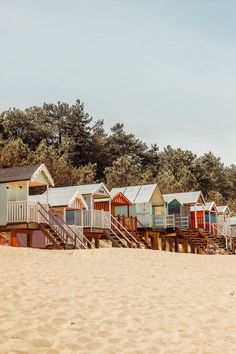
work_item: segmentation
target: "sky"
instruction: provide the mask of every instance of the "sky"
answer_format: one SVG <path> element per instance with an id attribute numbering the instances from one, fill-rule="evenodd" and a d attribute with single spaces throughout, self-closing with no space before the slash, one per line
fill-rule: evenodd
<path id="1" fill-rule="evenodd" d="M 123 122 L 127 132 L 133 133 L 149 145 L 155 143 L 161 148 L 167 145 L 191 150 L 199 155 L 211 151 L 222 158 L 226 165 L 236 163 L 236 41 L 235 0 L 45 0 L 0 0 L 0 112 L 11 107 L 25 108 L 30 106 L 61 101 L 72 104 L 78 98 L 84 103 L 85 109 L 95 120 L 103 118 L 107 132 L 117 122 Z"/>

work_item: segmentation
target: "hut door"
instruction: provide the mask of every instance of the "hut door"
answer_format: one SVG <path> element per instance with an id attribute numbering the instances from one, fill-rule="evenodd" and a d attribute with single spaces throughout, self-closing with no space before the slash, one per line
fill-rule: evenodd
<path id="1" fill-rule="evenodd" d="M 1 186 L 0 184 L 0 225 L 6 225 L 7 223 L 7 192 L 6 185 L 2 184 Z"/>

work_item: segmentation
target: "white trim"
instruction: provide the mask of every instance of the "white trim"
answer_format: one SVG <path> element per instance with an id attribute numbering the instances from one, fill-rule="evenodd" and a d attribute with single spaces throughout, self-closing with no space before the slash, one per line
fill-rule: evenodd
<path id="1" fill-rule="evenodd" d="M 84 198 L 81 194 L 78 193 L 80 192 L 76 192 L 75 194 L 68 203 L 68 205 L 66 206 L 70 207 L 73 203 L 75 200 L 76 199 L 80 199 L 82 202 L 86 210 L 88 210 L 88 206 Z"/>
<path id="2" fill-rule="evenodd" d="M 111 199 L 111 194 L 107 187 L 106 187 L 104 183 L 100 183 L 100 185 L 99 183 L 91 193 L 92 196 L 97 193 L 96 192 L 99 188 L 103 187 L 106 192 L 109 199 L 109 196 Z"/>
<path id="3" fill-rule="evenodd" d="M 54 187 L 54 181 L 45 164 L 41 164 L 33 174 L 31 177 L 30 181 L 33 182 L 34 182 L 39 174 L 43 172 L 51 185 Z"/>

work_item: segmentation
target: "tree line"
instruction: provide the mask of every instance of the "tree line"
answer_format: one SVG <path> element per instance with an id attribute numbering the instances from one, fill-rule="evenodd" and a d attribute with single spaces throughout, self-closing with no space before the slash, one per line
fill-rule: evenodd
<path id="1" fill-rule="evenodd" d="M 105 132 L 103 120 L 94 120 L 85 110 L 80 100 L 71 105 L 61 102 L 30 107 L 23 110 L 15 108 L 4 111 L 0 114 L 0 168 L 19 166 L 44 162 L 48 167 L 55 181 L 56 186 L 61 186 L 99 182 L 104 182 L 110 187 L 152 183 L 158 183 L 162 193 L 169 193 L 201 190 L 207 200 L 214 200 L 219 204 L 228 203 L 232 210 L 236 213 L 236 165 L 225 166 L 220 157 L 216 157 L 211 151 L 199 156 L 195 155 L 191 151 L 178 148 L 174 149 L 169 145 L 161 151 L 156 144 L 149 146 L 134 135 L 126 132 L 123 123 L 117 123 L 111 128 L 109 133 Z"/>

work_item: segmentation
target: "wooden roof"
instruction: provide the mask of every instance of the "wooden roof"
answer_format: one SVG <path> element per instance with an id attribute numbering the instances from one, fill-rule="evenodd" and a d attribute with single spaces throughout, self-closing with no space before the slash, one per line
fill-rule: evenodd
<path id="1" fill-rule="evenodd" d="M 111 201 L 113 205 L 132 205 L 131 201 L 126 197 L 125 196 L 123 193 L 120 192 L 116 194 L 112 197 Z"/>
<path id="2" fill-rule="evenodd" d="M 47 177 L 52 185 L 53 185 L 53 180 L 46 167 L 44 164 L 39 164 L 35 165 L 25 166 L 9 168 L 4 168 L 0 169 L 0 184 L 3 183 L 15 182 L 22 181 L 30 181 L 37 173 L 42 171 L 46 173 Z"/>
<path id="3" fill-rule="evenodd" d="M 170 203 L 175 200 L 176 200 L 182 205 L 194 205 L 201 204 L 205 205 L 205 201 L 203 195 L 201 191 L 197 191 L 195 192 L 185 192 L 169 194 L 164 194 L 163 197 L 165 201 L 165 202 Z"/>
<path id="4" fill-rule="evenodd" d="M 8 168 L 4 168 L 0 169 L 0 183 L 14 182 L 19 181 L 25 181 L 30 180 L 32 176 L 37 170 L 40 166 L 42 164 L 37 164 L 39 165 L 28 166 L 18 167 Z"/>
<path id="5" fill-rule="evenodd" d="M 111 196 L 115 195 L 120 192 L 123 193 L 128 200 L 135 204 L 138 203 L 140 204 L 145 203 L 149 203 L 155 191 L 158 187 L 157 184 L 147 184 L 149 185 L 130 186 L 118 188 L 113 188 L 111 192 Z M 164 204 L 164 199 L 163 202 Z"/>

